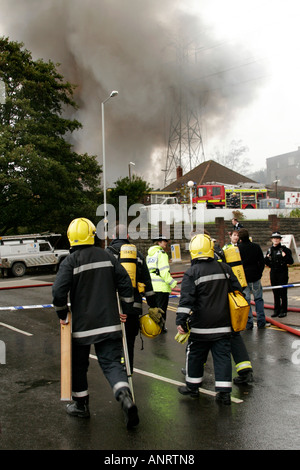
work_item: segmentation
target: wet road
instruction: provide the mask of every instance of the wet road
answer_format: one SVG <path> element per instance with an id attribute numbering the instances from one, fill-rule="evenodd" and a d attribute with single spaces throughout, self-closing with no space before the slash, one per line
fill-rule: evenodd
<path id="1" fill-rule="evenodd" d="M 211 355 L 208 360 L 205 371 L 205 379 L 199 400 L 181 396 L 177 390 L 178 385 L 185 382 L 181 370 L 185 357 L 185 346 L 175 342 L 175 315 L 178 299 L 171 298 L 167 318 L 168 332 L 153 340 L 137 337 L 135 352 L 134 390 L 140 418 L 140 425 L 130 432 L 126 429 L 119 404 L 114 399 L 110 388 L 91 351 L 89 382 L 91 419 L 87 420 L 72 418 L 65 413 L 65 403 L 60 401 L 60 333 L 58 320 L 53 308 L 39 308 L 0 310 L 0 339 L 6 347 L 6 363 L 1 365 L 0 450 L 102 450 L 102 459 L 111 458 L 112 452 L 123 451 L 158 451 L 166 450 L 173 454 L 193 456 L 198 450 L 295 450 L 300 448 L 300 337 L 272 326 L 263 330 L 254 329 L 242 333 L 254 370 L 254 384 L 241 387 L 233 385 L 232 406 L 217 405 L 214 395 L 214 376 Z M 51 304 L 51 286 L 8 290 L 1 290 L 0 307 L 25 305 L 33 306 Z M 23 277 L 21 281 L 0 279 L 0 287 L 9 284 L 35 284 L 39 282 L 53 282 L 55 276 L 49 275 Z M 299 295 L 299 289 L 295 289 L 292 294 L 296 300 Z"/>

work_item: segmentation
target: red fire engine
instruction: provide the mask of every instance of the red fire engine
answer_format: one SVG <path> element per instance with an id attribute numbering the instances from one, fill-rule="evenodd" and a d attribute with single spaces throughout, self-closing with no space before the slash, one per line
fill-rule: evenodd
<path id="1" fill-rule="evenodd" d="M 206 183 L 204 184 L 195 186 L 194 189 L 193 203 L 206 203 L 207 208 L 231 208 L 238 209 L 259 208 L 259 200 L 268 198 L 268 190 L 262 186 L 249 183 L 239 184 L 235 186 L 231 185 L 226 185 L 219 183 Z"/>

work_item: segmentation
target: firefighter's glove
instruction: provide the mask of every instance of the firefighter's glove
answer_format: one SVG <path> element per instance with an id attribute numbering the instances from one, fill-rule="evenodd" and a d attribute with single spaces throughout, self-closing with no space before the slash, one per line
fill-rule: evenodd
<path id="1" fill-rule="evenodd" d="M 175 339 L 178 343 L 183 344 L 188 340 L 190 333 L 191 332 L 189 332 L 182 334 L 178 332 L 175 337 Z"/>
<path id="2" fill-rule="evenodd" d="M 160 325 L 163 320 L 162 314 L 164 313 L 163 310 L 157 307 L 153 308 L 149 308 L 148 313 L 151 319 L 156 323 Z"/>
<path id="3" fill-rule="evenodd" d="M 183 344 L 187 341 L 190 335 L 190 329 L 188 323 L 185 324 L 187 325 L 181 325 L 182 330 L 184 330 L 184 333 L 180 333 L 179 330 L 174 339 L 178 342 L 178 343 Z"/>

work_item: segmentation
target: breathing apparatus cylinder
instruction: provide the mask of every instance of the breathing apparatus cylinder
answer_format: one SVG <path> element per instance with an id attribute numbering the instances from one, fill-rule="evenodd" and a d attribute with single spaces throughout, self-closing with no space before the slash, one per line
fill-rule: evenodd
<path id="1" fill-rule="evenodd" d="M 120 262 L 129 274 L 133 287 L 136 288 L 137 284 L 136 280 L 137 258 L 137 249 L 135 245 L 131 244 L 124 244 L 121 246 L 120 253 Z"/>
<path id="2" fill-rule="evenodd" d="M 224 252 L 226 262 L 232 269 L 235 275 L 240 283 L 242 287 L 246 287 L 247 283 L 243 266 L 239 250 L 237 246 L 232 245 L 227 247 L 227 248 L 223 250 Z"/>

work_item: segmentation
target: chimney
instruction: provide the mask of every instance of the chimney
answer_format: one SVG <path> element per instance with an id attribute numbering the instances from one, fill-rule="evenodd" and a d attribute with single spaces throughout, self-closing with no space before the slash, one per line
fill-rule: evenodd
<path id="1" fill-rule="evenodd" d="M 177 181 L 181 176 L 182 178 L 183 171 L 181 166 L 178 166 L 176 169 Z"/>

